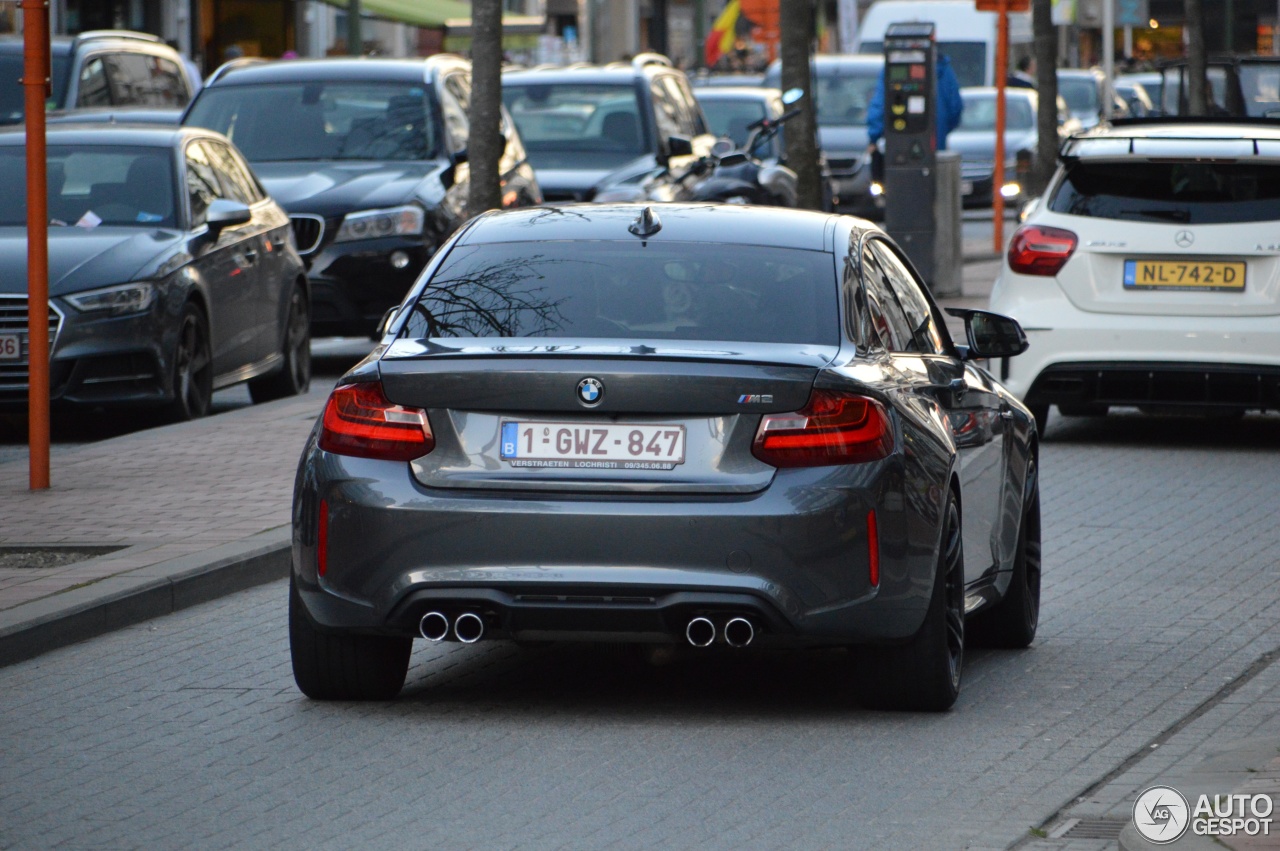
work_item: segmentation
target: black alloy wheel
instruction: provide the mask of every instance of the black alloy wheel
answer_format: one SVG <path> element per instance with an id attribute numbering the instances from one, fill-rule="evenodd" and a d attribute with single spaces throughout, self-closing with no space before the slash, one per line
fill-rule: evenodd
<path id="1" fill-rule="evenodd" d="M 858 701 L 869 708 L 921 711 L 946 711 L 959 696 L 965 647 L 964 566 L 960 509 L 954 492 L 949 490 L 947 502 L 943 511 L 938 560 L 935 572 L 933 593 L 922 626 L 913 638 L 904 645 L 866 648 L 859 654 Z"/>
<path id="2" fill-rule="evenodd" d="M 1031 457 L 1027 468 L 1024 488 L 1025 492 L 1018 535 L 1015 560 L 1009 587 L 1003 599 L 990 609 L 977 615 L 973 624 L 975 637 L 987 646 L 1016 649 L 1027 648 L 1034 640 L 1038 626 L 1042 578 L 1041 555 L 1041 520 L 1038 473 L 1035 457 Z"/>
<path id="3" fill-rule="evenodd" d="M 309 387 L 311 376 L 311 345 L 309 308 L 304 290 L 301 286 L 295 286 L 291 294 L 289 310 L 281 352 L 284 362 L 283 369 L 269 375 L 249 382 L 248 387 L 251 400 L 256 404 L 305 393 Z"/>
<path id="4" fill-rule="evenodd" d="M 180 321 L 177 344 L 174 356 L 173 381 L 174 398 L 168 408 L 169 418 L 180 421 L 192 420 L 206 415 L 210 409 L 213 391 L 212 381 L 213 375 L 211 347 L 207 320 L 202 310 L 196 304 L 188 302 L 184 307 Z"/>

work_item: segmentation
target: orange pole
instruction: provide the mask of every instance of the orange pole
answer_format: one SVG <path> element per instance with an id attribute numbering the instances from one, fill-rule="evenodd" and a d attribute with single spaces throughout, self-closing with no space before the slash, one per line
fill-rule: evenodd
<path id="1" fill-rule="evenodd" d="M 1002 254 L 1004 246 L 1003 232 L 1004 204 L 1003 189 L 1005 174 L 1005 147 L 1006 103 L 1005 99 L 1008 59 L 1008 0 L 999 0 L 998 21 L 998 32 L 995 61 L 996 93 L 996 125 L 995 158 L 993 180 L 993 237 L 995 253 Z"/>
<path id="2" fill-rule="evenodd" d="M 48 232 L 45 103 L 49 93 L 50 41 L 47 0 L 22 0 L 24 43 L 24 67 L 22 83 L 25 93 L 28 258 L 29 476 L 31 490 L 50 488 L 50 462 L 48 280 Z"/>

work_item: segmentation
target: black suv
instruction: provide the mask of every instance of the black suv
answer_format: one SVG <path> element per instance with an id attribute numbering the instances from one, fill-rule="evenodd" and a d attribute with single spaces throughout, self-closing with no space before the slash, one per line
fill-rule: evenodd
<path id="1" fill-rule="evenodd" d="M 658 54 L 642 54 L 629 63 L 614 63 L 602 66 L 582 65 L 509 70 L 503 73 L 503 100 L 522 136 L 547 201 L 582 201 L 603 200 L 596 195 L 602 186 L 638 185 L 648 177 L 678 174 L 700 154 L 707 153 L 714 141 L 685 74 Z"/>
<path id="2" fill-rule="evenodd" d="M 246 156 L 271 195 L 291 216 L 299 251 L 308 262 L 313 295 L 312 329 L 315 335 L 372 335 L 385 311 L 398 303 L 434 252 L 465 218 L 470 173 L 466 161 L 470 88 L 470 63 L 456 56 L 438 55 L 424 60 L 332 59 L 239 63 L 216 71 L 181 120 L 184 124 L 206 127 L 228 135 Z M 541 204 L 541 195 L 516 131 L 504 115 L 505 150 L 501 162 L 504 207 Z"/>
<path id="3" fill-rule="evenodd" d="M 197 82 L 190 79 L 179 53 L 154 36 L 130 31 L 103 30 L 86 32 L 72 38 L 56 36 L 51 39 L 51 107 L 58 110 L 123 107 L 180 110 L 190 102 Z M 3 37 L 0 43 L 0 124 L 20 123 L 24 118 L 24 95 L 22 86 L 17 83 L 23 76 L 23 41 L 21 37 Z"/>

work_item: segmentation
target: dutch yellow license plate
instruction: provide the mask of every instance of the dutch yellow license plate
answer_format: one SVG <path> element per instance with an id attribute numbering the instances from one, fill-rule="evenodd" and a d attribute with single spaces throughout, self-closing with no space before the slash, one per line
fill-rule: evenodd
<path id="1" fill-rule="evenodd" d="M 1243 291 L 1245 286 L 1246 262 L 1200 261 L 1126 260 L 1124 266 L 1124 286 L 1128 289 L 1185 289 Z"/>

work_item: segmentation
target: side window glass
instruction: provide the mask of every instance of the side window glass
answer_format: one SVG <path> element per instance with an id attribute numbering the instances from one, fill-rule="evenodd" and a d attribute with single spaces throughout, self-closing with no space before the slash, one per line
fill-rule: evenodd
<path id="1" fill-rule="evenodd" d="M 664 148 L 667 140 L 670 136 L 683 136 L 688 134 L 682 125 L 681 109 L 671 97 L 660 80 L 654 80 L 651 85 L 651 93 L 654 103 L 654 111 L 660 143 Z"/>
<path id="2" fill-rule="evenodd" d="M 93 58 L 83 65 L 80 75 L 76 107 L 85 107 L 107 106 L 111 105 L 111 98 L 108 86 L 104 63 L 101 58 Z"/>
<path id="3" fill-rule="evenodd" d="M 220 180 L 225 197 L 250 205 L 260 200 L 253 180 L 237 160 L 229 148 L 220 143 L 203 143 L 210 156 L 211 161 Z"/>
<path id="4" fill-rule="evenodd" d="M 469 134 L 469 123 L 467 112 L 469 101 L 469 89 L 464 87 L 456 74 L 446 78 L 441 88 L 441 108 L 444 118 L 445 128 L 450 148 L 455 151 L 463 149 L 467 146 Z"/>
<path id="5" fill-rule="evenodd" d="M 936 355 L 944 350 L 942 339 L 928 301 L 920 289 L 920 285 L 909 269 L 888 245 L 880 241 L 873 241 L 871 245 L 887 275 L 890 286 L 905 316 L 910 330 L 913 350 Z"/>
<path id="6" fill-rule="evenodd" d="M 875 253 L 868 247 L 863 250 L 863 289 L 866 306 L 867 343 L 873 347 L 879 345 L 893 352 L 913 351 L 914 347 L 907 320 L 892 294 L 887 276 Z"/>
<path id="7" fill-rule="evenodd" d="M 200 142 L 196 141 L 187 146 L 185 157 L 186 171 L 186 184 L 191 210 L 192 227 L 198 227 L 205 223 L 208 208 L 213 200 L 224 197 L 218 177 L 208 153 Z"/>
<path id="8" fill-rule="evenodd" d="M 680 76 L 670 75 L 665 78 L 665 84 L 673 99 L 680 105 L 684 118 L 685 129 L 683 134 L 691 138 L 706 132 L 701 120 L 700 110 L 686 80 Z"/>

